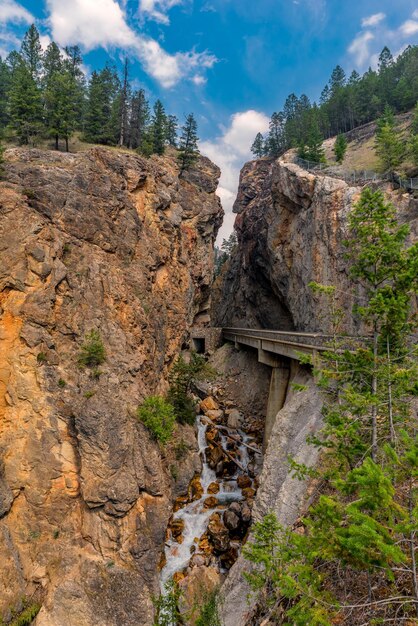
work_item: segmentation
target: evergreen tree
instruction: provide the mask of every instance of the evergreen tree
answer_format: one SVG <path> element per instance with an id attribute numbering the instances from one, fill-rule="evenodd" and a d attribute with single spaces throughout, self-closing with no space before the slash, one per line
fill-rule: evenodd
<path id="1" fill-rule="evenodd" d="M 325 162 L 325 154 L 322 146 L 323 140 L 319 127 L 319 125 L 316 119 L 311 119 L 310 126 L 307 136 L 306 142 L 304 141 L 300 144 L 298 152 L 299 157 L 315 163 L 320 163 Z"/>
<path id="2" fill-rule="evenodd" d="M 264 140 L 262 135 L 259 131 L 256 136 L 254 141 L 251 147 L 251 151 L 256 158 L 261 158 L 264 154 L 265 150 L 264 145 Z"/>
<path id="3" fill-rule="evenodd" d="M 113 68 L 107 66 L 99 72 L 93 71 L 90 81 L 86 108 L 85 135 L 86 140 L 93 143 L 99 143 L 111 145 L 116 143 L 118 135 L 118 125 L 117 108 L 115 103 L 119 89 L 119 81 L 116 73 Z"/>
<path id="4" fill-rule="evenodd" d="M 167 119 L 167 131 L 166 138 L 169 145 L 173 147 L 177 147 L 177 142 L 178 122 L 177 117 L 173 115 L 169 115 Z"/>
<path id="5" fill-rule="evenodd" d="M 11 72 L 9 67 L 7 63 L 0 59 L 0 134 L 2 134 L 7 125 L 9 121 L 9 116 L 8 101 L 11 79 Z"/>
<path id="6" fill-rule="evenodd" d="M 17 62 L 12 75 L 9 96 L 10 118 L 10 126 L 15 132 L 18 139 L 21 144 L 27 145 L 34 142 L 41 132 L 43 126 L 41 93 L 28 66 L 21 57 Z"/>
<path id="7" fill-rule="evenodd" d="M 186 118 L 185 123 L 182 128 L 182 131 L 179 143 L 179 149 L 178 160 L 180 168 L 180 174 L 191 167 L 196 161 L 200 153 L 198 147 L 197 124 L 193 115 L 194 114 L 189 114 Z"/>
<path id="8" fill-rule="evenodd" d="M 337 163 L 341 164 L 343 162 L 347 148 L 347 141 L 344 135 L 340 134 L 339 134 L 336 139 L 334 146 L 334 152 L 336 159 Z"/>
<path id="9" fill-rule="evenodd" d="M 386 107 L 383 114 L 379 119 L 377 125 L 377 130 L 375 144 L 376 153 L 379 157 L 383 171 L 391 171 L 399 165 L 402 159 L 404 150 L 402 143 L 399 138 L 395 125 L 393 112 L 390 107 Z"/>
<path id="10" fill-rule="evenodd" d="M 153 114 L 151 122 L 151 128 L 153 149 L 153 153 L 160 155 L 164 154 L 166 142 L 167 130 L 167 117 L 162 102 L 158 99 L 153 106 Z"/>
<path id="11" fill-rule="evenodd" d="M 142 89 L 135 92 L 132 96 L 130 106 L 129 135 L 129 147 L 136 149 L 140 148 L 145 138 L 147 128 L 149 123 L 150 113 L 149 104 L 145 96 L 145 92 Z"/>
<path id="12" fill-rule="evenodd" d="M 39 33 L 34 24 L 32 24 L 26 33 L 23 39 L 20 52 L 23 60 L 26 64 L 29 70 L 31 76 L 35 83 L 39 84 L 42 67 L 42 46 L 41 48 Z"/>
<path id="13" fill-rule="evenodd" d="M 286 143 L 285 138 L 284 122 L 285 124 L 284 114 L 280 112 L 276 113 L 272 114 L 269 125 L 269 133 L 266 142 L 266 149 L 269 155 L 276 158 L 284 151 Z M 302 110 L 306 104 L 303 100 L 300 104 Z"/>
<path id="14" fill-rule="evenodd" d="M 69 148 L 69 139 L 76 127 L 76 116 L 78 92 L 78 87 L 75 79 L 68 70 L 62 70 L 60 71 L 55 71 L 49 78 L 45 89 L 44 96 L 47 118 L 47 125 L 51 133 L 55 138 L 55 148 L 58 149 L 58 142 L 60 136 L 64 138 L 67 152 Z"/>

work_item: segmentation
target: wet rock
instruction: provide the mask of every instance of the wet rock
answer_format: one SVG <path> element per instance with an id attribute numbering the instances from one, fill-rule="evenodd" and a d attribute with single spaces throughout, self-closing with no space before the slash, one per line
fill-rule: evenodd
<path id="1" fill-rule="evenodd" d="M 222 567 L 228 570 L 230 569 L 237 559 L 239 554 L 239 543 L 238 546 L 232 546 L 225 552 L 220 555 L 220 561 Z"/>
<path id="2" fill-rule="evenodd" d="M 219 410 L 219 406 L 212 396 L 210 396 L 206 398 L 200 403 L 200 408 L 202 412 L 202 413 L 207 414 L 207 411 L 218 410 Z"/>
<path id="3" fill-rule="evenodd" d="M 219 500 L 214 496 L 210 496 L 204 500 L 204 507 L 208 509 L 217 507 L 219 503 Z"/>
<path id="4" fill-rule="evenodd" d="M 209 446 L 206 450 L 206 459 L 208 464 L 211 469 L 215 469 L 219 463 L 224 460 L 224 454 L 221 448 L 217 446 Z"/>
<path id="5" fill-rule="evenodd" d="M 234 512 L 230 510 L 228 510 L 224 512 L 223 517 L 223 521 L 225 525 L 228 530 L 235 531 L 239 527 L 240 521 L 240 517 Z"/>
<path id="6" fill-rule="evenodd" d="M 188 491 L 188 498 L 189 502 L 198 500 L 202 497 L 203 493 L 203 488 L 201 482 L 200 476 L 196 474 L 190 483 Z"/>
<path id="7" fill-rule="evenodd" d="M 212 442 L 213 441 L 218 441 L 220 437 L 218 428 L 212 427 L 208 427 L 206 430 L 205 436 L 208 443 Z"/>
<path id="8" fill-rule="evenodd" d="M 217 553 L 225 552 L 229 547 L 229 535 L 228 530 L 222 522 L 219 514 L 213 514 L 210 519 L 207 532 L 208 538 L 214 549 L 214 552 Z"/>
<path id="9" fill-rule="evenodd" d="M 203 566 L 207 564 L 207 558 L 204 554 L 200 553 L 195 553 L 192 557 L 189 562 L 189 566 L 190 568 Z"/>
<path id="10" fill-rule="evenodd" d="M 206 411 L 206 415 L 209 419 L 215 423 L 220 423 L 224 417 L 224 413 L 223 411 L 219 409 L 220 410 L 208 410 Z"/>
<path id="11" fill-rule="evenodd" d="M 251 510 L 247 503 L 243 502 L 241 505 L 241 516 L 242 520 L 245 524 L 249 524 L 251 520 L 252 516 Z"/>
<path id="12" fill-rule="evenodd" d="M 255 489 L 254 489 L 251 487 L 247 487 L 243 489 L 242 490 L 242 495 L 247 499 L 254 498 L 254 497 L 256 493 Z"/>
<path id="13" fill-rule="evenodd" d="M 189 501 L 189 500 L 188 496 L 180 496 L 176 498 L 176 499 L 173 506 L 173 511 L 176 512 L 185 506 Z"/>
<path id="14" fill-rule="evenodd" d="M 220 487 L 219 483 L 215 482 L 211 482 L 213 483 L 210 483 L 207 489 L 207 492 L 210 494 L 215 494 L 219 492 L 220 488 Z"/>
<path id="15" fill-rule="evenodd" d="M 175 519 L 177 520 L 172 520 L 172 521 L 169 526 L 173 539 L 179 543 L 182 543 L 183 539 L 183 534 L 185 526 L 185 523 L 183 519 Z"/>
<path id="16" fill-rule="evenodd" d="M 186 578 L 186 574 L 183 572 L 176 572 L 175 574 L 174 572 L 173 578 L 174 582 L 178 584 L 183 580 Z"/>
<path id="17" fill-rule="evenodd" d="M 247 475 L 243 474 L 244 475 L 239 475 L 237 479 L 237 483 L 238 487 L 242 489 L 247 487 L 251 487 L 252 483 L 252 482 L 251 478 Z"/>
<path id="18" fill-rule="evenodd" d="M 243 416 L 241 412 L 240 413 L 237 409 L 233 409 L 228 412 L 227 424 L 229 428 L 234 429 L 238 429 L 242 426 Z"/>

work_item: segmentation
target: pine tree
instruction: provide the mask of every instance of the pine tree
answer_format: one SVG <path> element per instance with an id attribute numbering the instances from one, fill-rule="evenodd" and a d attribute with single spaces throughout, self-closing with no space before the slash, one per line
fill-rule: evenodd
<path id="1" fill-rule="evenodd" d="M 167 117 L 162 102 L 158 99 L 153 106 L 153 114 L 151 122 L 151 128 L 153 148 L 153 153 L 160 155 L 164 154 L 166 142 L 167 130 Z"/>
<path id="2" fill-rule="evenodd" d="M 75 79 L 68 70 L 62 70 L 60 71 L 55 71 L 49 78 L 44 94 L 47 116 L 47 125 L 51 133 L 55 138 L 55 148 L 58 149 L 58 142 L 60 136 L 64 138 L 67 152 L 69 148 L 69 139 L 76 127 L 76 109 L 78 93 L 78 87 Z"/>
<path id="3" fill-rule="evenodd" d="M 9 116 L 8 101 L 11 79 L 11 74 L 10 69 L 7 63 L 0 59 L 0 134 L 3 133 L 9 121 Z"/>
<path id="4" fill-rule="evenodd" d="M 275 113 L 272 114 L 269 125 L 269 132 L 266 144 L 269 155 L 276 158 L 284 151 L 286 142 L 285 140 L 284 121 L 285 123 L 283 112 Z M 302 107 L 304 106 L 302 102 Z"/>
<path id="5" fill-rule="evenodd" d="M 336 139 L 335 141 L 334 148 L 333 148 L 337 163 L 341 164 L 343 162 L 347 148 L 347 141 L 344 135 L 340 134 L 339 134 Z"/>
<path id="6" fill-rule="evenodd" d="M 129 133 L 129 147 L 136 149 L 140 148 L 144 141 L 150 117 L 150 113 L 149 104 L 145 96 L 145 92 L 142 89 L 135 92 L 132 96 L 130 106 Z"/>
<path id="7" fill-rule="evenodd" d="M 167 133 L 166 138 L 169 145 L 173 147 L 177 147 L 177 140 L 178 122 L 177 117 L 173 115 L 169 115 L 167 119 Z"/>
<path id="8" fill-rule="evenodd" d="M 384 112 L 377 122 L 377 130 L 375 144 L 375 150 L 380 160 L 383 171 L 393 171 L 401 162 L 403 157 L 404 149 L 401 141 L 396 130 L 393 111 L 390 107 L 386 106 Z"/>
<path id="9" fill-rule="evenodd" d="M 26 33 L 23 39 L 20 52 L 23 60 L 26 63 L 32 78 L 36 84 L 39 84 L 42 67 L 42 46 L 41 48 L 39 33 L 34 24 L 32 24 Z"/>
<path id="10" fill-rule="evenodd" d="M 180 175 L 194 164 L 198 158 L 200 153 L 198 147 L 197 124 L 193 115 L 194 114 L 189 114 L 186 118 L 185 123 L 182 128 L 182 132 L 179 143 L 179 149 L 178 160 L 180 168 Z"/>
<path id="11" fill-rule="evenodd" d="M 101 143 L 107 145 L 114 145 L 117 141 L 119 125 L 118 124 L 117 107 L 115 103 L 119 89 L 119 81 L 116 73 L 113 68 L 107 66 L 99 72 L 94 71 L 91 76 L 86 107 L 85 134 L 86 140 L 93 143 Z"/>
<path id="12" fill-rule="evenodd" d="M 258 132 L 253 143 L 251 147 L 251 151 L 256 158 L 261 158 L 264 154 L 265 149 L 264 144 L 264 140 L 263 135 L 259 132 Z"/>
<path id="13" fill-rule="evenodd" d="M 43 126 L 41 93 L 33 77 L 28 65 L 21 58 L 17 60 L 16 65 L 13 71 L 9 95 L 10 119 L 10 126 L 15 132 L 18 139 L 21 144 L 27 145 L 35 142 L 37 136 L 41 133 Z"/>

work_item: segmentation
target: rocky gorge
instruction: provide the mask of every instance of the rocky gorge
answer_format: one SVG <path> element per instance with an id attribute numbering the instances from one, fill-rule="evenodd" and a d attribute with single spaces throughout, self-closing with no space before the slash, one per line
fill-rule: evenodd
<path id="1" fill-rule="evenodd" d="M 22 607 L 22 598 L 41 603 L 35 626 L 137 626 L 154 624 L 153 597 L 159 593 L 161 583 L 173 574 L 184 593 L 184 612 L 205 600 L 200 590 L 220 588 L 222 622 L 227 626 L 251 625 L 253 608 L 243 574 L 248 565 L 240 551 L 251 532 L 251 523 L 272 510 L 283 525 L 295 525 L 312 493 L 312 483 L 295 480 L 288 471 L 288 455 L 309 466 L 317 463 L 317 452 L 305 440 L 322 426 L 321 399 L 308 368 L 288 358 L 280 406 L 263 455 L 262 446 L 272 367 L 258 362 L 256 351 L 235 348 L 231 343 L 212 348 L 209 361 L 216 371 L 216 380 L 196 386 L 197 426 L 178 425 L 173 442 L 165 449 L 158 445 L 135 416 L 136 407 L 151 393 L 166 393 L 170 368 L 180 351 L 189 349 L 192 329 L 233 326 L 327 332 L 330 320 L 326 304 L 306 286 L 312 281 L 338 285 L 338 305 L 351 312 L 354 294 L 347 274 L 343 248 L 348 212 L 361 191 L 339 179 L 307 172 L 293 163 L 290 154 L 279 160 L 261 159 L 244 165 L 235 207 L 238 244 L 213 285 L 213 246 L 223 213 L 215 192 L 220 170 L 205 157 L 181 177 L 171 156 L 146 160 L 127 152 L 97 147 L 84 153 L 66 155 L 37 150 L 13 149 L 6 152 L 6 172 L 0 195 L 0 563 L 0 614 L 6 622 Z M 89 332 L 99 331 L 107 356 L 99 368 L 80 367 L 80 351 Z M 410 224 L 412 238 L 418 234 L 417 201 L 407 194 L 396 196 L 401 219 Z M 352 334 L 359 330 L 357 321 L 347 314 L 345 331 Z"/>

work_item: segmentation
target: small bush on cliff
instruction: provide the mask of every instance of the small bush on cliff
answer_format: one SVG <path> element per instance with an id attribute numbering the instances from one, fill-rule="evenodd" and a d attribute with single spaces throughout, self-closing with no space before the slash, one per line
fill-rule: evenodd
<path id="1" fill-rule="evenodd" d="M 106 358 L 105 348 L 98 331 L 97 330 L 93 330 L 85 336 L 85 340 L 81 348 L 78 361 L 81 366 L 96 367 L 104 362 Z"/>
<path id="2" fill-rule="evenodd" d="M 154 622 L 154 626 L 178 626 L 186 623 L 185 618 L 188 618 L 183 614 L 181 614 L 178 607 L 182 594 L 182 592 L 177 583 L 172 578 L 164 584 L 164 593 L 158 598 L 154 599 L 154 603 L 156 610 L 156 617 Z"/>
<path id="3" fill-rule="evenodd" d="M 137 410 L 138 419 L 144 424 L 151 433 L 155 439 L 164 445 L 171 439 L 175 425 L 175 416 L 173 406 L 160 396 L 149 396 Z"/>
<path id="4" fill-rule="evenodd" d="M 206 594 L 205 601 L 200 611 L 199 616 L 195 622 L 196 626 L 222 626 L 221 620 L 219 616 L 218 607 L 218 590 L 214 590 L 212 593 Z"/>
<path id="5" fill-rule="evenodd" d="M 188 363 L 181 354 L 172 367 L 169 378 L 170 386 L 168 397 L 168 401 L 173 405 L 176 418 L 179 423 L 194 424 L 195 418 L 195 404 L 190 394 L 193 382 L 207 378 L 213 377 L 215 373 L 202 355 L 193 352 Z"/>
<path id="6" fill-rule="evenodd" d="M 41 609 L 41 604 L 35 603 L 28 606 L 17 616 L 13 619 L 9 626 L 29 626 L 33 621 Z"/>

